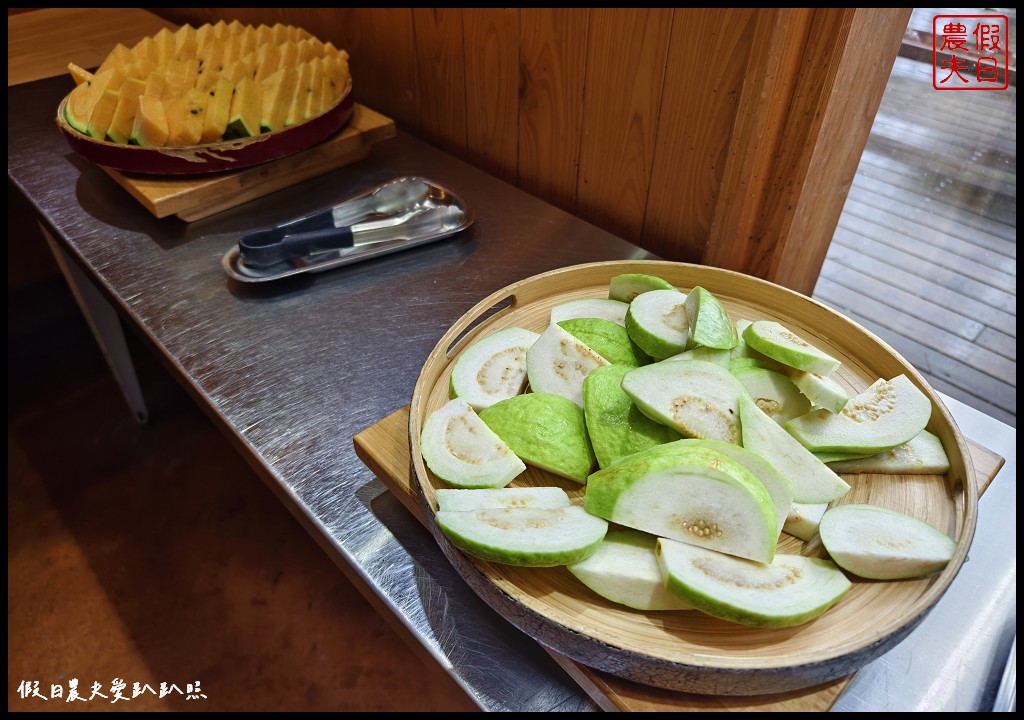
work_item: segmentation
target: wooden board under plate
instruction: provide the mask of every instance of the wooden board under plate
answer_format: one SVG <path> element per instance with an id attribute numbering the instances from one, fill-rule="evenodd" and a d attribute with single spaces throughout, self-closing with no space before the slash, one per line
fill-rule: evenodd
<path id="1" fill-rule="evenodd" d="M 395 136 L 396 130 L 393 120 L 356 102 L 351 120 L 340 131 L 313 147 L 273 161 L 239 170 L 208 175 L 182 176 L 162 176 L 128 173 L 108 168 L 103 169 L 158 219 L 174 215 L 188 222 L 198 220 L 363 159 L 369 155 L 372 145 Z"/>

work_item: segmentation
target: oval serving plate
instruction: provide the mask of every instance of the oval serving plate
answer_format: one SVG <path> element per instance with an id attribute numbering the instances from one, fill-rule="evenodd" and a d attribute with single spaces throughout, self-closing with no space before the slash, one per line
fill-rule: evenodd
<path id="1" fill-rule="evenodd" d="M 300 124 L 247 138 L 182 148 L 164 147 L 145 147 L 96 140 L 78 131 L 67 122 L 65 112 L 68 96 L 63 99 L 57 110 L 56 123 L 72 150 L 84 158 L 99 165 L 125 172 L 168 175 L 192 175 L 236 170 L 278 159 L 312 147 L 344 127 L 352 117 L 354 110 L 351 81 L 346 93 L 330 108 L 318 116 Z"/>
<path id="2" fill-rule="evenodd" d="M 913 515 L 946 532 L 958 542 L 955 555 L 944 570 L 922 579 L 882 582 L 857 580 L 844 598 L 817 619 L 793 628 L 761 629 L 734 624 L 691 611 L 640 612 L 606 601 L 581 584 L 564 567 L 532 568 L 495 564 L 466 555 L 451 544 L 432 520 L 427 525 L 449 560 L 474 591 L 515 626 L 544 645 L 580 663 L 640 683 L 683 692 L 736 696 L 770 694 L 804 689 L 848 675 L 893 648 L 919 624 L 953 581 L 967 556 L 977 522 L 978 485 L 964 439 L 937 394 L 908 362 L 872 333 L 837 312 L 781 286 L 727 270 L 674 262 L 641 260 L 594 263 L 563 268 L 525 279 L 484 298 L 448 330 L 428 357 L 415 386 L 410 411 L 410 444 L 414 484 L 428 518 L 437 512 L 436 490 L 448 486 L 428 471 L 421 456 L 420 433 L 426 417 L 447 401 L 451 368 L 461 352 L 479 338 L 511 325 L 542 332 L 549 322 L 551 307 L 572 299 L 607 296 L 610 278 L 627 272 L 660 276 L 685 292 L 700 284 L 721 300 L 734 319 L 777 320 L 843 362 L 834 377 L 852 393 L 864 390 L 877 378 L 906 374 L 932 401 L 929 430 L 941 438 L 952 467 L 946 475 L 898 476 L 894 475 L 844 476 L 853 487 L 841 503 L 871 502 Z M 586 487 L 531 467 L 510 486 L 553 485 L 563 488 L 580 504 Z M 820 555 L 820 544 L 804 542 L 783 533 L 779 552 Z"/>

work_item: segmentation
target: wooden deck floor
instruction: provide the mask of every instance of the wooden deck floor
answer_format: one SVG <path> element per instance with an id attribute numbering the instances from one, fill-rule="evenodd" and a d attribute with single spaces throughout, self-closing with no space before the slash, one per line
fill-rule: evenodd
<path id="1" fill-rule="evenodd" d="M 1004 91 L 956 92 L 933 90 L 930 63 L 898 58 L 821 273 L 812 297 L 858 321 L 892 346 L 924 375 L 934 388 L 1016 427 L 1016 86 Z"/>

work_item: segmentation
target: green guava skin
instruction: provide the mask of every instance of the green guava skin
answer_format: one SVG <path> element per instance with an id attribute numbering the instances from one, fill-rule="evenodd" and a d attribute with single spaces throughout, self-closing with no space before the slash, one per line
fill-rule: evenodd
<path id="1" fill-rule="evenodd" d="M 617 460 L 654 446 L 680 439 L 681 435 L 675 430 L 644 415 L 621 387 L 622 378 L 631 368 L 624 365 L 609 365 L 592 370 L 584 381 L 584 412 L 592 447 L 600 467 L 605 468 Z"/>
<path id="2" fill-rule="evenodd" d="M 672 284 L 661 278 L 644 274 L 634 273 L 629 273 L 614 276 L 609 283 L 609 298 L 629 303 L 638 295 L 651 290 L 666 289 L 676 289 Z"/>
<path id="3" fill-rule="evenodd" d="M 630 337 L 625 327 L 608 320 L 597 318 L 577 318 L 562 321 L 557 324 L 593 350 L 610 363 L 614 365 L 623 365 L 633 368 L 652 363 L 653 359 L 642 350 Z"/>
<path id="4" fill-rule="evenodd" d="M 731 350 L 737 346 L 739 339 L 735 324 L 723 305 L 711 292 L 700 286 L 696 286 L 687 294 L 686 305 L 690 329 L 690 347 L 707 347 L 716 349 Z"/>
<path id="5" fill-rule="evenodd" d="M 531 392 L 503 400 L 481 411 L 479 416 L 509 447 L 524 463 L 547 470 L 557 475 L 584 484 L 597 462 L 588 433 L 583 408 L 570 399 L 552 394 Z"/>

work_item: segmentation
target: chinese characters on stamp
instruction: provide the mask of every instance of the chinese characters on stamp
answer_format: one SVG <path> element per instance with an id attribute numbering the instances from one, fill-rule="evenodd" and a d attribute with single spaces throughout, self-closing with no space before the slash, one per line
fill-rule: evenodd
<path id="1" fill-rule="evenodd" d="M 933 43 L 933 87 L 938 90 L 1003 90 L 1009 87 L 1009 54 L 1008 19 L 1006 15 L 986 14 L 982 15 L 936 15 L 933 19 L 932 37 Z"/>

